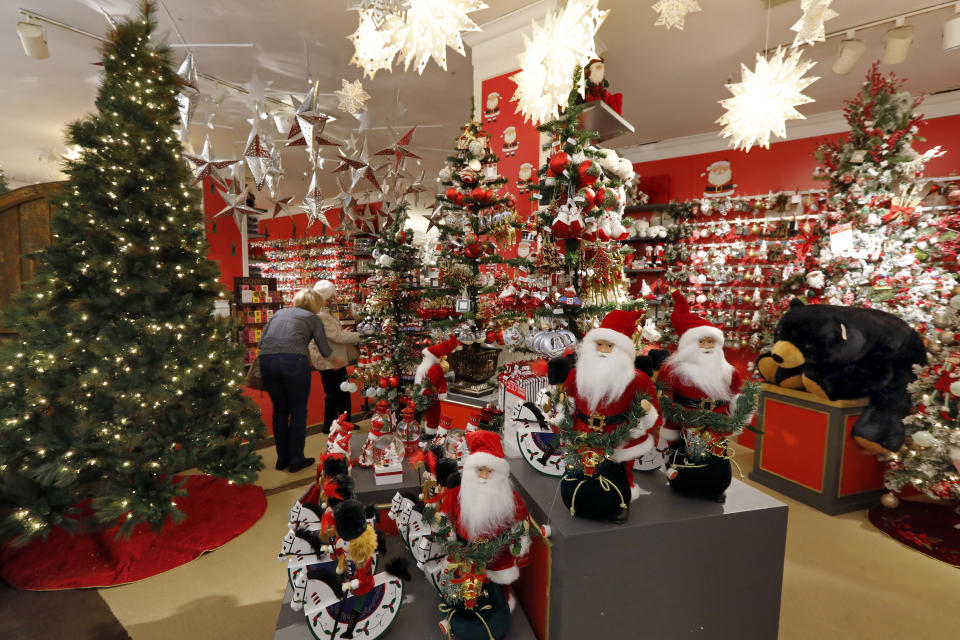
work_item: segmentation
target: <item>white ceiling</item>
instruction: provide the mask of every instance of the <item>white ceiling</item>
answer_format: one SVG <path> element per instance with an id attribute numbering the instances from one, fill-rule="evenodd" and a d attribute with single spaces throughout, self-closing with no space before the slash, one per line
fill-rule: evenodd
<path id="1" fill-rule="evenodd" d="M 800 15 L 800 0 L 786 0 L 765 12 L 763 0 L 700 0 L 702 12 L 688 15 L 684 31 L 654 27 L 653 0 L 601 0 L 600 6 L 612 11 L 597 35 L 607 49 L 605 55 L 612 90 L 624 93 L 624 117 L 635 125 L 636 133 L 616 138 L 611 145 L 618 147 L 713 131 L 722 110 L 717 101 L 729 95 L 724 86 L 730 75 L 739 80 L 741 62 L 752 67 L 758 49 L 792 41 L 790 27 Z M 198 48 L 195 54 L 200 71 L 237 84 L 246 83 L 255 68 L 262 80 L 272 82 L 267 95 L 303 94 L 308 76 L 320 81 L 324 105 L 339 118 L 325 132 L 343 140 L 357 127 L 357 119 L 338 111 L 332 91 L 340 87 L 340 79 L 359 80 L 360 70 L 349 65 L 353 47 L 345 37 L 356 29 L 357 14 L 346 10 L 346 0 L 162 0 L 184 38 L 191 43 L 253 42 L 254 48 Z M 97 34 L 107 27 L 101 8 L 113 15 L 129 15 L 138 3 L 134 0 L 3 0 L 0 4 L 0 59 L 5 60 L 0 91 L 0 162 L 14 186 L 57 179 L 65 124 L 91 111 L 99 79 L 98 42 L 48 25 L 49 60 L 26 58 L 15 33 L 19 6 Z M 428 179 L 434 176 L 468 113 L 473 71 L 469 59 L 449 50 L 446 73 L 431 62 L 421 77 L 412 71 L 378 72 L 375 79 L 362 81 L 371 96 L 371 130 L 366 132 L 372 152 L 392 142 L 386 128 L 420 125 L 412 149 L 423 156 Z M 934 93 L 960 88 L 960 52 L 942 53 L 939 30 L 952 8 L 910 19 L 917 32 L 908 60 L 895 69 L 914 93 Z M 819 62 L 810 73 L 822 77 L 807 90 L 817 102 L 800 108 L 807 115 L 840 109 L 842 100 L 854 94 L 871 62 L 880 57 L 887 24 L 859 32 L 869 49 L 849 76 L 837 76 L 830 71 L 838 38 L 807 49 L 804 55 Z M 249 131 L 245 98 L 231 92 L 220 108 L 208 101 L 199 105 L 190 142 L 198 149 L 206 132 L 205 113 L 217 111 L 211 136 L 218 156 L 238 155 Z M 826 24 L 830 32 L 935 4 L 935 0 L 834 0 L 833 6 L 841 16 Z M 288 175 L 281 188 L 286 195 L 302 196 L 307 159 L 301 146 L 283 152 Z M 471 14 L 480 25 L 528 4 L 528 0 L 486 0 L 491 8 Z M 162 7 L 159 32 L 170 42 L 180 41 Z M 216 90 L 210 82 L 201 86 L 209 96 Z M 398 91 L 405 115 L 396 108 Z M 328 160 L 325 171 L 337 166 Z M 326 188 L 336 190 L 328 178 Z"/>

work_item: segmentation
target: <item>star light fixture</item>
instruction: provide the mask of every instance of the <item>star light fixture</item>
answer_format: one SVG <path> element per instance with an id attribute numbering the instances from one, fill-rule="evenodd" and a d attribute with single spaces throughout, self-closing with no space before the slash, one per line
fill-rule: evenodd
<path id="1" fill-rule="evenodd" d="M 771 133 L 782 138 L 786 137 L 785 122 L 790 119 L 805 119 L 796 109 L 797 105 L 809 103 L 815 101 L 801 92 L 819 78 L 802 76 L 817 63 L 800 59 L 800 49 L 794 48 L 787 55 L 782 47 L 778 47 L 775 53 L 768 58 L 758 52 L 756 68 L 753 72 L 741 63 L 742 82 L 725 85 L 734 96 L 719 102 L 728 111 L 715 122 L 725 126 L 720 134 L 724 137 L 732 137 L 732 147 L 748 151 L 754 144 L 768 148 Z"/>
<path id="2" fill-rule="evenodd" d="M 479 31 L 480 27 L 468 17 L 468 13 L 489 8 L 487 4 L 481 0 L 409 0 L 409 6 L 405 15 L 404 28 L 395 32 L 396 41 L 400 48 L 400 54 L 403 58 L 406 71 L 414 60 L 418 75 L 422 73 L 431 57 L 442 70 L 446 70 L 446 46 L 454 49 L 461 55 L 465 55 L 461 33 L 468 31 Z"/>
<path id="3" fill-rule="evenodd" d="M 668 30 L 676 26 L 680 31 L 684 29 L 685 18 L 687 14 L 701 11 L 701 8 L 696 0 L 660 0 L 650 7 L 660 15 L 654 24 L 656 26 L 665 26 Z"/>
<path id="4" fill-rule="evenodd" d="M 510 78 L 518 86 L 511 100 L 517 102 L 517 111 L 524 116 L 524 121 L 544 122 L 559 115 L 559 105 L 565 104 L 572 87 L 571 73 L 575 66 L 593 58 L 598 58 L 594 36 L 610 11 L 599 11 L 597 4 L 598 0 L 569 0 L 560 12 L 548 14 L 542 26 L 532 23 L 532 39 L 523 34 L 525 44 L 523 53 L 518 56 L 521 71 Z M 584 87 L 582 78 L 578 89 L 582 92 Z"/>
<path id="5" fill-rule="evenodd" d="M 395 57 L 400 49 L 400 45 L 397 41 L 397 32 L 406 27 L 400 15 L 388 13 L 385 15 L 369 10 L 359 12 L 359 23 L 357 31 L 346 38 L 354 44 L 355 52 L 350 62 L 361 69 L 366 77 L 373 79 L 377 71 L 382 70 L 390 71 Z"/>
<path id="6" fill-rule="evenodd" d="M 802 0 L 803 15 L 790 29 L 798 32 L 792 45 L 796 47 L 806 44 L 812 44 L 825 41 L 825 29 L 824 22 L 836 18 L 839 14 L 829 7 L 833 0 Z"/>

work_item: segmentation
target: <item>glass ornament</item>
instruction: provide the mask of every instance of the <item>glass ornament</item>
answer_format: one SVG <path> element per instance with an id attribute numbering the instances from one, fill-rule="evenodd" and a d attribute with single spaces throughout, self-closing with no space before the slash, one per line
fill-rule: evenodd
<path id="1" fill-rule="evenodd" d="M 401 463 L 405 454 L 405 450 L 403 442 L 396 435 L 390 434 L 386 434 L 379 437 L 373 444 L 373 461 L 375 466 L 380 467 L 387 467 L 396 465 Z"/>
<path id="2" fill-rule="evenodd" d="M 454 429 L 449 431 L 445 438 L 444 447 L 446 456 L 450 458 L 455 459 L 459 462 L 463 460 L 469 453 L 467 444 L 465 431 L 458 429 Z"/>

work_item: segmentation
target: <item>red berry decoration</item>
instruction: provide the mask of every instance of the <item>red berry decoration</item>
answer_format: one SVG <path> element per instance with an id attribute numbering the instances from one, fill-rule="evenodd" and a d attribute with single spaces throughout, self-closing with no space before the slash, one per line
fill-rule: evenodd
<path id="1" fill-rule="evenodd" d="M 591 210 L 595 207 L 597 200 L 597 193 L 590 187 L 583 187 L 576 192 L 576 197 L 582 204 L 582 208 L 585 213 Z"/>
<path id="2" fill-rule="evenodd" d="M 453 187 L 449 187 L 445 193 L 446 199 L 456 202 L 460 194 L 457 188 Z"/>
<path id="3" fill-rule="evenodd" d="M 580 186 L 583 187 L 593 185 L 599 178 L 601 174 L 601 170 L 598 164 L 591 159 L 587 159 L 580 163 L 577 168 L 578 180 Z"/>
<path id="4" fill-rule="evenodd" d="M 552 156 L 549 161 L 549 170 L 553 172 L 554 175 L 558 175 L 562 173 L 571 160 L 569 154 L 561 151 Z"/>

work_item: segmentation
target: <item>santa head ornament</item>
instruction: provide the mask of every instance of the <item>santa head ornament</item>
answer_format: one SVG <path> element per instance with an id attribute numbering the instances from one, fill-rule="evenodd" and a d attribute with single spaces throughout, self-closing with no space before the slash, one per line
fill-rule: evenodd
<path id="1" fill-rule="evenodd" d="M 721 348 L 724 342 L 724 336 L 720 329 L 707 321 L 691 312 L 687 300 L 680 292 L 675 290 L 672 294 L 674 305 L 670 318 L 675 331 L 679 337 L 678 351 L 692 344 L 698 343 L 700 339 L 708 337 L 713 338 Z"/>
<path id="2" fill-rule="evenodd" d="M 464 464 L 464 470 L 475 470 L 481 467 L 490 468 L 494 473 L 505 476 L 509 476 L 509 464 L 505 458 L 499 436 L 495 432 L 481 430 L 466 433 L 467 446 L 470 452 Z"/>
<path id="3" fill-rule="evenodd" d="M 601 340 L 614 344 L 616 348 L 628 354 L 632 360 L 636 350 L 633 340 L 633 336 L 637 331 L 637 326 L 643 315 L 643 311 L 635 311 L 613 310 L 605 316 L 600 326 L 589 331 L 583 338 L 583 344 L 595 344 Z"/>

